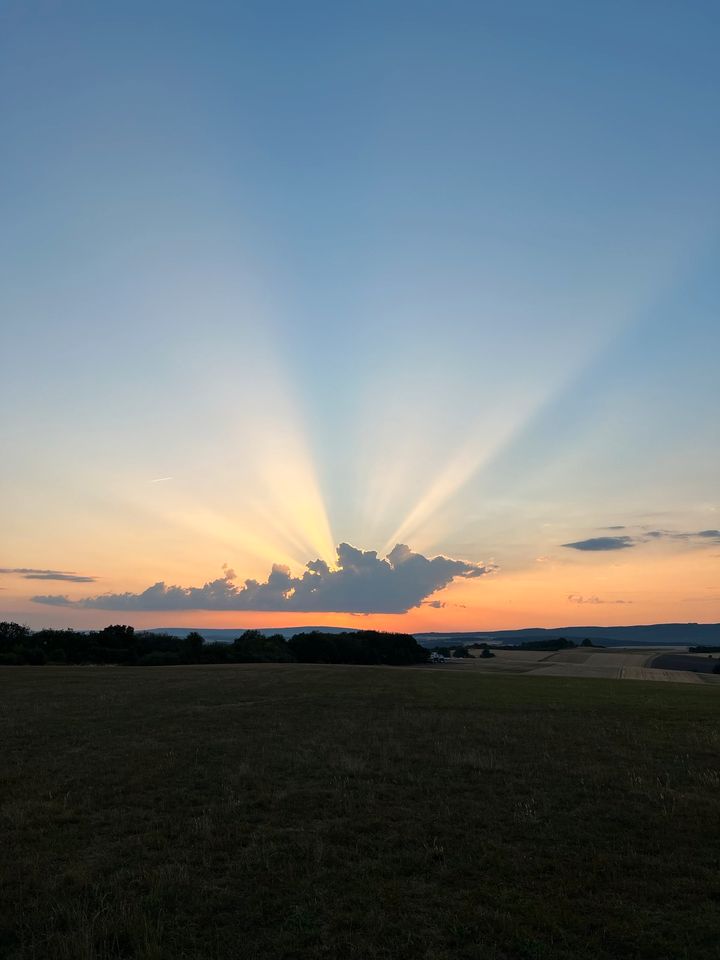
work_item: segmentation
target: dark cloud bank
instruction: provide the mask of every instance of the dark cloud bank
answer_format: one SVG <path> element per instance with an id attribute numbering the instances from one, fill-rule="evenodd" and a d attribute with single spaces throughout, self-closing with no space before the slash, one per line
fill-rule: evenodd
<path id="1" fill-rule="evenodd" d="M 228 569 L 222 578 L 207 583 L 201 587 L 169 586 L 160 581 L 141 593 L 106 594 L 73 601 L 62 595 L 34 596 L 35 602 L 53 605 L 121 611 L 210 610 L 377 613 L 403 613 L 421 603 L 457 578 L 468 579 L 480 577 L 494 570 L 494 564 L 472 563 L 439 556 L 431 559 L 412 551 L 405 545 L 398 544 L 385 559 L 379 559 L 375 551 L 363 551 L 343 542 L 337 549 L 337 569 L 332 570 L 320 559 L 309 562 L 301 577 L 292 577 L 287 567 L 274 565 L 266 582 L 247 579 L 241 587 L 235 584 L 236 574 Z"/>

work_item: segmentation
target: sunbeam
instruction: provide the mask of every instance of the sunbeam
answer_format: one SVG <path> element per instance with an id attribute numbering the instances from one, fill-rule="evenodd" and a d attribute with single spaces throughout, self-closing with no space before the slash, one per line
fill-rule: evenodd
<path id="1" fill-rule="evenodd" d="M 455 498 L 470 481 L 487 469 L 500 455 L 528 433 L 545 411 L 561 406 L 561 399 L 569 412 L 575 408 L 573 397 L 582 395 L 587 382 L 593 382 L 593 371 L 604 362 L 617 365 L 614 356 L 634 333 L 656 322 L 655 312 L 682 290 L 711 243 L 713 232 L 709 218 L 705 218 L 690 229 L 687 225 L 682 239 L 664 248 L 652 270 L 647 270 L 643 279 L 617 299 L 612 314 L 571 350 L 567 348 L 549 359 L 550 365 L 527 382 L 520 382 L 516 371 L 508 371 L 506 388 L 501 396 L 492 396 L 483 402 L 483 413 L 474 419 L 463 416 L 448 422 L 446 435 L 458 434 L 458 420 L 463 424 L 463 437 L 455 450 L 436 458 L 445 461 L 419 496 L 405 509 L 403 518 L 384 542 L 383 550 L 389 550 L 396 542 L 410 540 L 424 549 L 435 545 L 435 539 L 423 536 L 427 524 Z M 415 476 L 427 474 L 427 461 L 413 460 L 407 451 L 422 447 L 416 429 L 416 437 L 406 434 L 402 439 L 404 453 L 399 459 L 407 472 L 408 462 L 414 462 Z M 375 525 L 382 509 L 399 490 L 391 475 L 389 489 L 375 498 Z M 376 468 L 376 478 L 382 472 Z"/>
<path id="2" fill-rule="evenodd" d="M 244 5 L 168 18 L 119 14 L 106 29 L 100 12 L 9 16 L 0 42 L 8 62 L 3 175 L 8 242 L 0 259 L 3 489 L 0 506 L 4 569 L 79 571 L 117 595 L 159 582 L 200 586 L 225 569 L 254 580 L 281 564 L 297 579 L 317 559 L 336 572 L 338 543 L 387 556 L 396 545 L 469 563 L 495 557 L 500 575 L 449 585 L 403 622 L 434 624 L 484 618 L 483 598 L 491 592 L 513 601 L 497 583 L 547 556 L 543 583 L 584 558 L 556 557 L 557 544 L 600 538 L 604 526 L 645 524 L 647 512 L 665 515 L 658 528 L 690 531 L 717 529 L 718 425 L 718 136 L 708 119 L 716 108 L 717 44 L 707 16 L 666 8 L 652 16 L 534 9 L 507 15 L 467 3 L 451 15 L 430 8 L 376 18 L 361 5 L 279 19 Z M 26 581 L 0 584 L 0 607 L 33 617 Z M 604 597 L 599 584 L 562 582 L 565 597 Z M 662 549 L 680 556 L 682 541 L 667 539 Z M 71 603 L 79 587 L 66 580 Z"/>

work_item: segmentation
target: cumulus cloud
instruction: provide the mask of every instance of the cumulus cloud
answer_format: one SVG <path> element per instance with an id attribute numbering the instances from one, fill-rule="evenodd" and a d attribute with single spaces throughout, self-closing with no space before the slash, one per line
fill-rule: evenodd
<path id="1" fill-rule="evenodd" d="M 95 582 L 98 578 L 94 576 L 90 576 L 80 575 L 73 572 L 68 572 L 27 568 L 0 568 L 0 574 L 13 575 L 17 575 L 29 580 L 43 580 L 64 581 L 82 583 L 86 583 Z"/>
<path id="2" fill-rule="evenodd" d="M 375 551 L 364 551 L 342 542 L 337 549 L 337 568 L 331 569 L 325 561 L 319 559 L 308 562 L 302 576 L 293 577 L 287 567 L 275 564 L 265 582 L 248 579 L 239 587 L 235 582 L 235 572 L 226 568 L 222 577 L 198 587 L 181 587 L 158 582 L 141 593 L 106 594 L 73 601 L 63 595 L 44 595 L 31 598 L 37 603 L 119 611 L 220 610 L 373 613 L 402 613 L 418 605 L 456 579 L 474 579 L 492 572 L 496 567 L 491 563 L 472 563 L 439 556 L 430 559 L 401 544 L 396 545 L 386 558 L 380 559 Z"/>
<path id="3" fill-rule="evenodd" d="M 605 600 L 595 596 L 585 597 L 581 595 L 571 594 L 566 598 L 571 602 L 579 604 L 589 604 L 593 605 L 600 604 L 631 604 L 633 601 L 619 599 L 611 600 Z"/>
<path id="4" fill-rule="evenodd" d="M 582 551 L 609 551 L 629 548 L 635 546 L 635 540 L 629 536 L 624 535 L 622 536 L 613 536 L 595 537 L 583 540 L 561 544 L 564 547 Z"/>

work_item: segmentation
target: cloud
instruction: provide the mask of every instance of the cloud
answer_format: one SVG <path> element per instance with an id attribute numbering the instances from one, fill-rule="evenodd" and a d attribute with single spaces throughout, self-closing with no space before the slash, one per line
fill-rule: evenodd
<path id="1" fill-rule="evenodd" d="M 571 602 L 579 604 L 590 604 L 594 605 L 599 604 L 631 604 L 633 601 L 619 599 L 615 600 L 605 600 L 595 596 L 585 597 L 581 595 L 571 594 L 566 598 Z"/>
<path id="2" fill-rule="evenodd" d="M 562 544 L 562 546 L 582 551 L 607 551 L 618 550 L 633 547 L 639 544 L 657 542 L 662 540 L 679 541 L 698 544 L 713 543 L 720 543 L 720 530 L 712 529 L 697 531 L 676 531 L 664 529 L 642 530 L 637 536 L 620 535 L 595 537 L 583 540 Z M 605 527 L 609 530 L 618 529 L 626 529 L 623 527 Z"/>
<path id="3" fill-rule="evenodd" d="M 627 528 L 623 525 L 611 525 L 601 528 L 602 529 L 615 531 L 618 530 L 622 530 Z"/>
<path id="4" fill-rule="evenodd" d="M 473 563 L 439 556 L 430 559 L 398 543 L 385 559 L 379 559 L 375 551 L 363 551 L 343 542 L 337 549 L 337 567 L 332 569 L 321 559 L 310 561 L 301 577 L 292 577 L 287 567 L 275 563 L 266 581 L 246 580 L 242 586 L 235 585 L 235 572 L 226 568 L 223 576 L 200 587 L 168 586 L 161 580 L 141 593 L 106 594 L 73 601 L 62 595 L 33 596 L 34 602 L 52 605 L 123 611 L 216 610 L 373 613 L 403 613 L 418 605 L 456 579 L 473 579 L 495 571 L 495 564 Z"/>
<path id="5" fill-rule="evenodd" d="M 644 537 L 648 539 L 655 540 L 665 539 L 687 541 L 695 541 L 716 543 L 720 543 L 720 530 L 714 529 L 709 529 L 698 531 L 675 531 L 663 529 L 657 529 L 644 532 Z"/>
<path id="6" fill-rule="evenodd" d="M 425 600 L 419 605 L 429 607 L 435 609 L 458 608 L 463 609 L 467 608 L 465 604 L 457 603 L 453 603 L 437 600 Z"/>
<path id="7" fill-rule="evenodd" d="M 627 536 L 609 536 L 607 537 L 598 537 L 562 544 L 562 546 L 582 551 L 607 551 L 618 550 L 633 547 L 635 544 L 634 538 Z"/>
<path id="8" fill-rule="evenodd" d="M 73 572 L 66 572 L 51 570 L 46 570 L 27 568 L 0 568 L 0 574 L 13 575 L 17 575 L 29 580 L 45 580 L 64 581 L 82 583 L 96 582 L 98 578 L 94 576 L 90 576 L 80 575 Z"/>

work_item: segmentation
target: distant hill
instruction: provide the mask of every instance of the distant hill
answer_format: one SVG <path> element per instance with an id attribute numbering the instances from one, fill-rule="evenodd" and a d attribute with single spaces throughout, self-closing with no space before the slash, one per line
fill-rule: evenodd
<path id="1" fill-rule="evenodd" d="M 197 632 L 209 642 L 231 642 L 248 629 L 256 629 L 241 626 L 236 628 L 222 629 L 195 627 L 168 627 L 152 628 L 147 632 L 164 633 L 173 636 L 185 636 L 192 631 Z M 266 636 L 276 635 L 280 634 L 287 639 L 299 633 L 318 631 L 332 634 L 350 632 L 359 632 L 352 628 L 325 626 L 302 626 L 300 627 L 270 628 L 263 628 L 258 631 Z"/>
<path id="2" fill-rule="evenodd" d="M 720 643 L 720 624 L 676 623 L 660 623 L 656 624 L 609 627 L 587 626 L 569 626 L 554 628 L 526 628 L 518 630 L 461 632 L 457 633 L 428 633 L 416 634 L 415 638 L 424 646 L 447 645 L 452 643 L 491 642 L 508 645 L 525 641 L 545 640 L 563 637 L 575 640 L 588 638 L 594 642 L 608 646 L 628 645 L 654 646 L 671 645 L 704 645 Z"/>
<path id="3" fill-rule="evenodd" d="M 525 628 L 520 630 L 418 633 L 414 635 L 418 642 L 426 647 L 478 642 L 489 642 L 508 645 L 530 640 L 545 640 L 562 637 L 577 640 L 588 638 L 597 643 L 609 646 L 626 646 L 701 645 L 720 644 L 720 624 L 676 623 L 661 623 L 657 624 L 610 627 L 586 626 L 570 626 L 554 628 Z M 175 636 L 184 636 L 192 630 L 196 630 L 208 641 L 230 642 L 247 628 L 216 629 L 185 627 L 154 628 L 152 632 L 165 633 Z M 261 629 L 264 635 L 280 634 L 287 639 L 298 633 L 316 630 L 328 633 L 356 632 L 349 628 L 320 625 Z"/>

